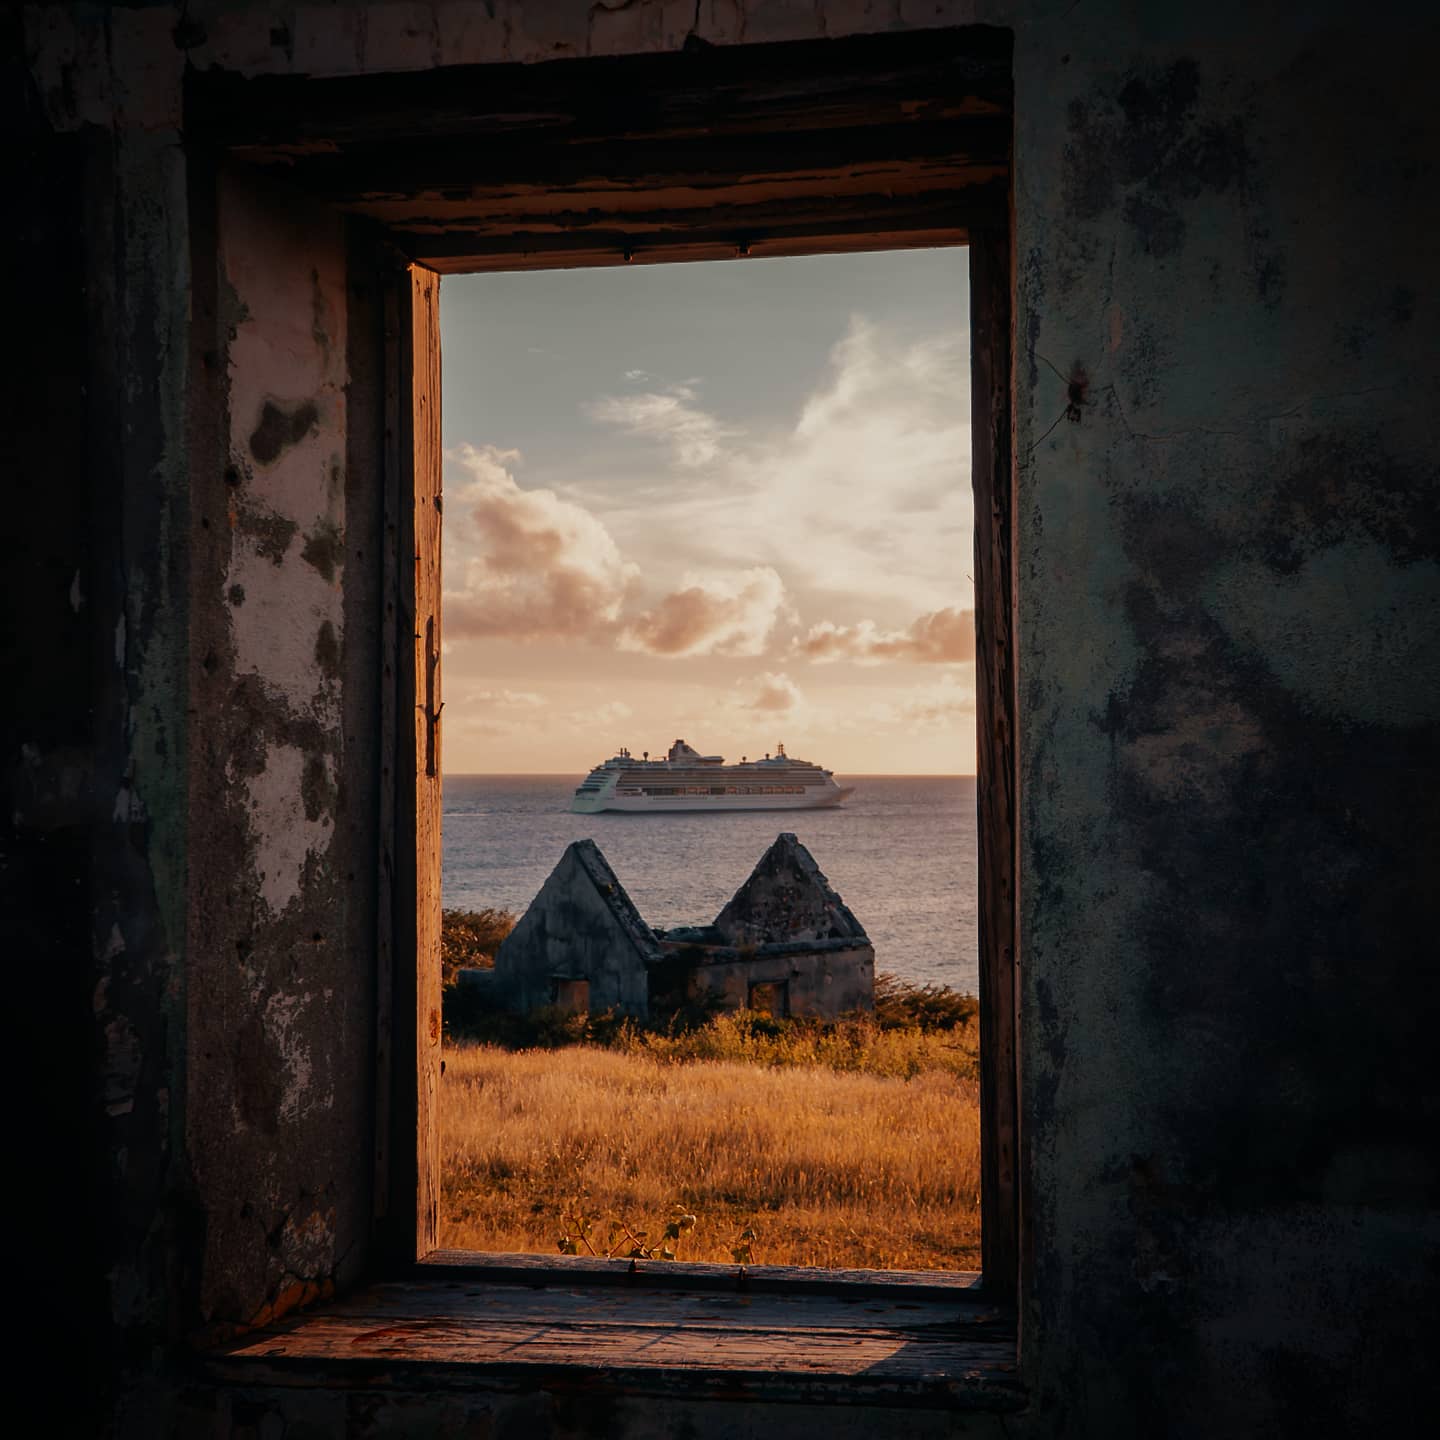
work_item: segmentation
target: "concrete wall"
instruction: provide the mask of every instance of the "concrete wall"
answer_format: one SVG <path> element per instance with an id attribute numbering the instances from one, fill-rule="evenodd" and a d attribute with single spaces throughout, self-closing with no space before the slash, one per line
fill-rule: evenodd
<path id="1" fill-rule="evenodd" d="M 165 1433 L 178 1386 L 166 1348 L 200 1323 L 281 1299 L 299 1277 L 342 1273 L 361 1183 L 346 1145 L 363 1100 L 350 1087 L 367 876 L 347 861 L 362 850 L 347 679 L 294 683 L 300 653 L 254 656 L 242 613 L 255 597 L 298 597 L 293 643 L 317 648 L 328 620 L 347 676 L 361 674 L 349 557 L 324 574 L 303 551 L 336 518 L 355 542 L 354 458 L 379 436 L 318 351 L 338 341 L 334 229 L 314 228 L 322 320 L 288 405 L 318 390 L 316 431 L 293 424 L 293 453 L 241 476 L 233 513 L 215 502 L 215 460 L 250 447 L 253 413 L 220 420 L 207 385 L 262 399 L 231 372 L 247 341 L 203 313 L 207 170 L 182 144 L 186 68 L 327 74 L 680 47 L 690 30 L 719 45 L 983 20 L 1014 27 L 1022 785 L 1022 1169 L 1028 1238 L 1022 1364 L 1035 1401 L 1009 1434 L 1289 1434 L 1405 1428 L 1436 1385 L 1422 1338 L 1439 1262 L 1435 951 L 1437 616 L 1434 23 L 1430 6 L 1323 1 L 1287 12 L 1230 1 L 1198 8 L 1117 0 L 704 0 L 692 3 L 189 4 L 33 7 L 3 17 L 19 249 L 11 332 L 26 348 L 8 419 L 14 566 L 5 743 L 7 883 L 47 1044 L 38 1126 L 64 1138 L 27 1249 L 48 1258 L 38 1295 L 97 1376 L 75 1401 L 131 1433 Z M 338 492 L 319 480 L 343 427 L 348 460 Z M 388 1424 L 380 1403 L 349 1415 L 357 1434 Z M 242 1034 L 268 1059 L 250 1093 Z M 247 284 L 227 263 L 212 299 Z M 210 1412 L 221 1434 L 243 1425 L 223 1404 Z M 740 1434 L 731 1406 L 702 1421 Z"/>

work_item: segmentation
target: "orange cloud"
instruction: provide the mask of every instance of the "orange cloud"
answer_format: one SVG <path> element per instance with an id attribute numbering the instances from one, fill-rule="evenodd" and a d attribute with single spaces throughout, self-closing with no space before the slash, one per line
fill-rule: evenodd
<path id="1" fill-rule="evenodd" d="M 752 710 L 774 713 L 791 711 L 801 704 L 803 697 L 798 687 L 783 673 L 767 673 L 761 676 L 760 688 L 747 707 Z"/>
<path id="2" fill-rule="evenodd" d="M 449 457 L 464 478 L 452 486 L 447 571 L 459 581 L 446 591 L 446 629 L 451 635 L 532 638 L 559 636 L 593 637 L 614 631 L 626 598 L 638 581 L 638 567 L 625 561 L 605 526 L 581 507 L 546 489 L 528 491 L 519 486 L 507 466 L 519 458 L 515 452 L 465 445 Z"/>
<path id="3" fill-rule="evenodd" d="M 449 454 L 452 467 L 460 472 L 452 481 L 447 533 L 445 623 L 448 636 L 516 639 L 568 639 L 664 656 L 757 655 L 763 652 L 785 604 L 785 588 L 775 570 L 757 566 L 733 576 L 687 576 L 683 587 L 640 609 L 640 567 L 625 559 L 605 525 L 583 507 L 549 489 L 525 490 L 507 468 L 519 458 L 515 452 L 465 446 Z"/>
<path id="4" fill-rule="evenodd" d="M 621 643 L 626 648 L 673 656 L 688 656 L 705 654 L 758 655 L 764 650 L 784 603 L 784 587 L 777 573 L 768 567 L 755 567 L 733 581 L 696 581 L 665 596 L 655 607 L 631 620 L 624 630 Z"/>
<path id="5" fill-rule="evenodd" d="M 886 660 L 902 660 L 925 663 L 957 663 L 974 660 L 974 612 L 950 607 L 920 616 L 905 630 L 881 631 L 872 621 L 863 620 L 852 626 L 838 626 L 826 621 L 812 626 L 794 645 L 797 653 L 814 662 L 822 663 L 846 659 L 873 664 Z"/>

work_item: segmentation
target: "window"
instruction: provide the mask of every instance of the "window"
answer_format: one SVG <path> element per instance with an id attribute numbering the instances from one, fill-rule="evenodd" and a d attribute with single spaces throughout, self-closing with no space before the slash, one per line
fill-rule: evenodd
<path id="1" fill-rule="evenodd" d="M 368 361 L 386 377 L 386 523 L 396 542 L 378 577 L 387 630 L 380 728 L 389 739 L 379 897 L 382 942 L 377 1201 L 392 1265 L 422 1259 L 434 1249 L 438 1168 L 435 1103 L 439 1066 L 439 780 L 433 760 L 443 719 L 439 601 L 438 272 L 787 254 L 968 242 L 972 275 L 981 883 L 982 1119 L 986 1292 L 1012 1300 L 1019 1257 L 1013 975 L 1015 778 L 1009 419 L 1011 262 L 1007 226 L 1010 82 L 1007 36 L 977 29 L 552 65 L 330 81 L 283 80 L 231 94 L 226 76 L 196 86 L 215 141 L 357 220 L 355 236 L 389 246 L 412 263 L 395 271 Z M 521 132 L 506 117 L 521 111 L 550 118 Z"/>
<path id="2" fill-rule="evenodd" d="M 590 984 L 586 979 L 556 977 L 552 982 L 552 1001 L 557 1008 L 567 1013 L 576 1014 L 588 1014 L 589 1006 Z"/>
<path id="3" fill-rule="evenodd" d="M 781 1018 L 786 1017 L 790 1014 L 789 997 L 789 981 L 751 982 L 748 987 L 747 1007 L 756 1012 Z"/>

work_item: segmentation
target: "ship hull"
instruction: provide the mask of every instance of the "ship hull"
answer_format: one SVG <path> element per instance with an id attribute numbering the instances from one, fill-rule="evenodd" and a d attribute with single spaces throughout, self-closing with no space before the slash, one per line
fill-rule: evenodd
<path id="1" fill-rule="evenodd" d="M 679 813 L 800 810 L 834 808 L 853 792 L 853 787 L 816 788 L 816 793 L 797 795 L 727 795 L 710 797 L 696 796 L 622 796 L 602 793 L 574 797 L 571 807 L 572 812 L 586 814 L 611 812 L 620 813 Z"/>

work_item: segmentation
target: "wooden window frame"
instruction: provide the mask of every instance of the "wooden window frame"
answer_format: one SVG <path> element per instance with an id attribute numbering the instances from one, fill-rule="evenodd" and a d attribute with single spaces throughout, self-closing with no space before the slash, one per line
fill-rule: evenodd
<path id="1" fill-rule="evenodd" d="M 388 745 L 381 791 L 380 938 L 376 1151 L 377 1230 L 388 1273 L 404 1273 L 436 1252 L 439 1184 L 440 964 L 440 431 L 438 274 L 961 245 L 969 246 L 975 549 L 981 1064 L 982 1285 L 987 1301 L 1014 1306 L 1024 1254 L 1019 1164 L 1016 657 L 1012 411 L 1014 270 L 1010 194 L 1010 35 L 979 26 L 834 41 L 691 49 L 673 54 L 338 79 L 205 75 L 186 100 L 194 121 L 230 159 L 280 176 L 343 212 L 369 217 L 395 256 L 384 304 L 386 608 L 380 723 Z"/>

